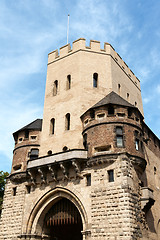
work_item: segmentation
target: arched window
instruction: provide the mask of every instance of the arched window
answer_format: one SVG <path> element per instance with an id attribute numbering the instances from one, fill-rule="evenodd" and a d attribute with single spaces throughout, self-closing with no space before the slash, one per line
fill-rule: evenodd
<path id="1" fill-rule="evenodd" d="M 53 117 L 50 122 L 50 133 L 53 134 L 55 133 L 55 119 Z"/>
<path id="2" fill-rule="evenodd" d="M 67 78 L 67 84 L 66 88 L 67 90 L 71 89 L 71 75 L 68 75 Z"/>
<path id="3" fill-rule="evenodd" d="M 98 75 L 99 74 L 95 73 L 93 75 L 93 87 L 96 88 L 98 87 Z"/>
<path id="4" fill-rule="evenodd" d="M 53 92 L 53 96 L 56 96 L 58 91 L 58 80 L 56 80 L 54 81 Z"/>
<path id="5" fill-rule="evenodd" d="M 65 130 L 70 130 L 70 113 L 67 113 L 65 116 Z"/>

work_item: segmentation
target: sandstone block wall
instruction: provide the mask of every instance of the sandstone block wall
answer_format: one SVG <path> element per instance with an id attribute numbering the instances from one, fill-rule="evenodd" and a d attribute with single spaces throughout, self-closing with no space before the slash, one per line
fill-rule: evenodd
<path id="1" fill-rule="evenodd" d="M 17 236 L 22 233 L 21 232 L 22 227 L 23 213 L 25 202 L 25 185 L 23 184 L 18 184 L 16 185 L 10 182 L 10 180 L 8 180 L 5 188 L 5 192 L 3 204 L 2 213 L 0 221 L 0 239 L 3 240 L 10 240 L 17 239 Z M 13 188 L 15 188 L 16 186 L 16 194 L 17 195 L 13 196 Z"/>

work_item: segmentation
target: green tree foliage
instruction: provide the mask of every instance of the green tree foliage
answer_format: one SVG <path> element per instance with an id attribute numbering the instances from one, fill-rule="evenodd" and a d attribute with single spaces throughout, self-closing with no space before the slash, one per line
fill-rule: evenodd
<path id="1" fill-rule="evenodd" d="M 1 215 L 2 205 L 3 200 L 4 190 L 6 181 L 6 177 L 10 174 L 7 172 L 0 171 L 0 213 Z"/>

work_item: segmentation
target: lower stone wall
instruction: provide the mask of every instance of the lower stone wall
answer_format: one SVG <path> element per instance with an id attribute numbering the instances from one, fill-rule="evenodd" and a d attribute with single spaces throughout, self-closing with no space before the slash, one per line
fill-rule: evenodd
<path id="1" fill-rule="evenodd" d="M 20 184 L 16 185 L 12 184 L 8 178 L 8 180 L 5 189 L 5 190 L 2 213 L 0 221 L 0 240 L 10 240 L 17 239 L 17 237 L 20 233 L 21 235 L 22 223 L 23 211 L 24 207 L 25 195 L 25 186 L 24 184 Z M 16 186 L 16 194 L 17 195 L 13 196 L 13 188 L 15 188 Z"/>
<path id="2" fill-rule="evenodd" d="M 129 240 L 134 239 L 136 240 L 142 237 L 141 230 L 141 221 L 142 223 L 139 190 L 138 184 L 136 185 L 133 184 L 133 179 L 135 178 L 136 174 L 133 176 L 135 172 L 130 160 L 125 157 L 120 158 L 114 163 L 105 167 L 96 167 L 94 171 L 93 179 L 97 184 L 96 188 L 92 188 L 91 197 L 92 237 L 92 239 L 97 240 L 102 240 L 107 239 L 112 240 Z M 115 174 L 115 182 L 108 182 L 107 173 L 108 169 L 113 169 Z"/>
<path id="3" fill-rule="evenodd" d="M 39 238 L 44 234 L 43 231 L 36 232 L 36 224 L 30 232 L 26 232 L 26 226 L 35 206 L 40 202 L 42 198 L 51 191 L 61 187 L 73 196 L 76 196 L 86 213 L 86 225 L 83 229 L 84 233 L 86 230 L 90 234 L 84 235 L 84 240 L 137 240 L 156 239 L 155 235 L 152 239 L 152 234 L 148 236 L 149 230 L 146 225 L 144 214 L 141 208 L 141 189 L 139 184 L 140 182 L 140 174 L 133 164 L 132 159 L 125 154 L 122 154 L 116 157 L 98 156 L 91 160 L 85 169 L 81 173 L 82 178 L 77 178 L 70 172 L 68 179 L 63 179 L 59 174 L 59 179 L 56 181 L 49 181 L 51 177 L 47 175 L 47 179 L 45 183 L 41 183 L 40 175 L 36 175 L 36 184 L 32 185 L 30 193 L 26 192 L 26 182 L 14 184 L 8 179 L 5 190 L 4 201 L 0 226 L 0 240 L 16 240 L 20 234 L 22 239 L 38 239 L 38 236 L 34 236 L 34 234 L 40 234 Z M 108 176 L 108 171 L 114 170 L 114 181 L 110 182 Z M 88 174 L 91 174 L 91 186 L 88 186 L 86 181 Z M 13 197 L 13 190 L 16 186 L 16 195 Z M 38 211 L 40 211 L 42 206 L 41 205 Z"/>

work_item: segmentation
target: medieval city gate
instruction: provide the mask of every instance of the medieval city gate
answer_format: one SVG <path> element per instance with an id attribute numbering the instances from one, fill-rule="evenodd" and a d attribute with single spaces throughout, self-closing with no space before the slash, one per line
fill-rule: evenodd
<path id="1" fill-rule="evenodd" d="M 47 193 L 38 201 L 29 218 L 27 226 L 27 230 L 28 234 L 37 234 L 37 236 L 44 236 L 44 239 L 57 240 L 81 240 L 84 238 L 82 234 L 86 227 L 87 219 L 85 211 L 82 204 L 76 196 L 72 193 L 66 189 L 61 188 L 57 188 L 52 190 Z"/>
<path id="2" fill-rule="evenodd" d="M 47 229 L 48 229 L 49 234 L 53 240 L 82 240 L 82 232 L 81 234 L 82 228 L 82 222 L 81 217 L 77 209 L 73 203 L 67 199 L 63 198 L 54 204 L 48 212 L 45 217 L 44 224 L 45 224 Z"/>

